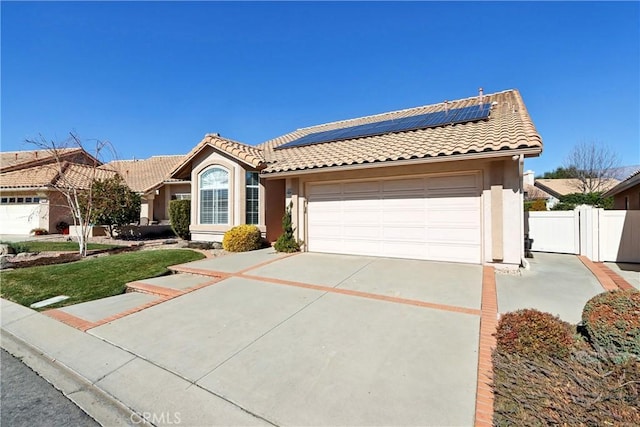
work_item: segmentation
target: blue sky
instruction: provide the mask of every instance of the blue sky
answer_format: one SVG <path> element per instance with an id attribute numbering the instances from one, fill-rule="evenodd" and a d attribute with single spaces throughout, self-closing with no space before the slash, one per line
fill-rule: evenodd
<path id="1" fill-rule="evenodd" d="M 608 145 L 621 156 L 623 165 L 640 164 L 640 3 L 636 2 L 442 2 L 285 2 L 235 3 L 214 2 L 1 2 L 1 143 L 3 151 L 29 149 L 23 140 L 40 135 L 62 141 L 71 130 L 88 139 L 111 140 L 121 159 L 166 154 L 185 154 L 210 131 L 253 145 L 302 127 L 476 95 L 480 86 L 488 93 L 517 87 L 546 146 L 541 158 L 528 160 L 525 166 L 539 173 L 558 167 L 573 146 L 585 140 Z"/>

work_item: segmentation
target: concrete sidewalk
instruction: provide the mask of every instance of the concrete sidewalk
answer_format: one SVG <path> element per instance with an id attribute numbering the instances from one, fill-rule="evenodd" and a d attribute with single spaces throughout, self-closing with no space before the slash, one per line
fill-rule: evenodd
<path id="1" fill-rule="evenodd" d="M 56 361 L 58 371 L 67 370 L 67 376 L 58 377 L 58 386 L 71 388 L 64 393 L 103 425 L 140 425 L 142 417 L 148 415 L 148 419 L 157 425 L 166 424 L 199 425 L 268 425 L 264 421 L 224 399 L 207 392 L 188 381 L 139 357 L 133 353 L 66 325 L 32 310 L 2 299 L 0 303 L 2 325 L 2 347 L 19 358 L 29 354 L 29 346 L 46 359 Z M 42 361 L 35 361 L 32 367 L 39 373 L 44 373 L 36 367 L 42 365 Z M 71 384 L 73 376 L 81 386 L 76 391 Z M 95 406 L 102 406 L 102 410 L 96 415 Z"/>

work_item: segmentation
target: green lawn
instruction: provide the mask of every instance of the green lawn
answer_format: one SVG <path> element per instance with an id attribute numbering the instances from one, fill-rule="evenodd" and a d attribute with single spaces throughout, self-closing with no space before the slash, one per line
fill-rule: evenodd
<path id="1" fill-rule="evenodd" d="M 66 295 L 70 298 L 60 303 L 45 308 L 60 307 L 120 294 L 124 292 L 126 283 L 152 277 L 160 276 L 168 272 L 167 267 L 204 258 L 202 254 L 194 251 L 182 249 L 168 249 L 164 250 L 139 251 L 83 260 L 71 263 L 11 270 L 0 273 L 1 297 L 26 306 L 45 299 L 60 295 Z"/>
<path id="2" fill-rule="evenodd" d="M 75 251 L 79 251 L 79 246 L 77 242 L 67 242 L 45 241 L 25 241 L 23 242 L 19 242 L 13 243 L 13 245 L 22 247 L 28 252 L 47 252 L 51 251 L 60 252 L 67 251 L 71 252 Z M 116 248 L 121 246 L 115 245 L 89 243 L 87 248 L 88 250 L 107 249 Z"/>

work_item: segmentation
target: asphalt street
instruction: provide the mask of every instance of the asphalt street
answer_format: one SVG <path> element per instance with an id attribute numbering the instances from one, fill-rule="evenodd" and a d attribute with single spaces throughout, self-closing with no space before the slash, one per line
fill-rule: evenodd
<path id="1" fill-rule="evenodd" d="M 16 427 L 39 426 L 100 426 L 96 422 L 50 384 L 15 357 L 2 349 L 1 353 L 0 390 L 1 399 L 0 416 L 0 425 Z"/>

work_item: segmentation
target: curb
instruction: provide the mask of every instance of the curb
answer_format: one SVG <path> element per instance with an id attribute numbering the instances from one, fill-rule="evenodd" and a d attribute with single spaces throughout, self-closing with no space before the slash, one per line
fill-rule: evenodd
<path id="1" fill-rule="evenodd" d="M 3 329 L 0 332 L 1 339 L 0 346 L 9 353 L 19 359 L 28 367 L 58 390 L 89 416 L 101 425 L 106 426 L 131 426 L 150 425 L 134 412 L 121 402 L 101 390 L 86 379 L 56 360 L 49 357 L 41 351 Z"/>

